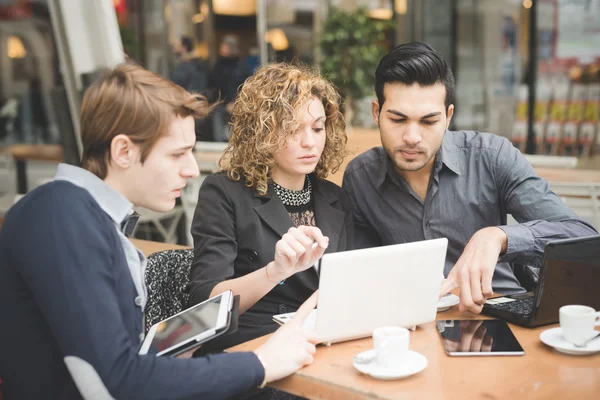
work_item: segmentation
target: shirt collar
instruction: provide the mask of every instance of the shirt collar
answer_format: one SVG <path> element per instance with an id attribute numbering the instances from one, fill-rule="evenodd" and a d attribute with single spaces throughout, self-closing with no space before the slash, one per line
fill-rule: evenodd
<path id="1" fill-rule="evenodd" d="M 450 170 L 456 174 L 460 176 L 460 166 L 458 154 L 458 148 L 454 142 L 453 137 L 453 132 L 446 130 L 443 138 L 442 145 L 436 156 L 436 158 L 440 160 L 442 164 L 446 166 Z"/>
<path id="2" fill-rule="evenodd" d="M 88 191 L 101 208 L 113 221 L 119 225 L 124 221 L 126 217 L 133 213 L 133 205 L 127 198 L 107 184 L 97 176 L 90 172 L 82 168 L 65 164 L 59 164 L 56 175 L 54 179 L 68 181 Z"/>

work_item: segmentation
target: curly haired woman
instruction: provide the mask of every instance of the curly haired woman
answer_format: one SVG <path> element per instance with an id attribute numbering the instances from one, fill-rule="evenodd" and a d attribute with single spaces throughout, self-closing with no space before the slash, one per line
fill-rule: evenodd
<path id="1" fill-rule="evenodd" d="M 347 153 L 344 119 L 339 110 L 339 97 L 332 84 L 308 68 L 279 63 L 264 66 L 245 82 L 234 104 L 232 119 L 232 133 L 222 161 L 223 170 L 206 178 L 200 190 L 198 204 L 193 221 L 194 257 L 190 275 L 190 306 L 228 290 L 241 295 L 239 330 L 217 344 L 222 349 L 273 332 L 278 327 L 272 320 L 273 315 L 295 311 L 318 287 L 318 272 L 313 266 L 324 253 L 348 250 L 352 244 L 353 225 L 349 202 L 340 187 L 324 178 L 338 169 Z"/>

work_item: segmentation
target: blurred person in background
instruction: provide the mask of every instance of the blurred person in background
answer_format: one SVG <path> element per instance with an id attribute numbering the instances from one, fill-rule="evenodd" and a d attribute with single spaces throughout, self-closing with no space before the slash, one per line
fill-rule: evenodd
<path id="1" fill-rule="evenodd" d="M 187 36 L 182 36 L 173 46 L 173 51 L 177 58 L 176 64 L 170 78 L 173 82 L 182 87 L 187 91 L 191 93 L 199 93 L 203 95 L 207 95 L 207 71 L 205 62 L 201 59 L 194 56 L 194 43 L 192 38 Z M 195 125 L 196 141 L 213 141 L 213 136 L 211 127 L 207 119 L 196 119 Z"/>
<path id="2" fill-rule="evenodd" d="M 209 76 L 208 86 L 213 100 L 219 100 L 221 104 L 215 108 L 212 118 L 213 124 L 213 136 L 216 141 L 227 141 L 228 137 L 228 126 L 231 116 L 233 105 L 239 88 L 251 74 L 246 62 L 240 56 L 239 42 L 236 36 L 232 35 L 225 35 L 222 40 L 219 47 L 219 54 Z"/>

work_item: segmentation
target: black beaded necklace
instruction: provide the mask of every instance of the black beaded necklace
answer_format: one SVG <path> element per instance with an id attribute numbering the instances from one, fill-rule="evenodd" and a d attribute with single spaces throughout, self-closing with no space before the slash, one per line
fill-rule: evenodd
<path id="1" fill-rule="evenodd" d="M 311 199 L 312 188 L 310 180 L 307 175 L 306 177 L 305 184 L 303 189 L 298 191 L 294 190 L 287 189 L 276 183 L 271 181 L 274 190 L 284 205 L 289 206 L 300 206 L 305 205 L 310 203 Z"/>

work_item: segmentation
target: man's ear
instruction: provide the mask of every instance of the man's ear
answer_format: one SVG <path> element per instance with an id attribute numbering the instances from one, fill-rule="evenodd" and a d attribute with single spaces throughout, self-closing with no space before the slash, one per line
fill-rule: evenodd
<path id="1" fill-rule="evenodd" d="M 112 139 L 111 144 L 111 163 L 116 166 L 122 169 L 126 169 L 135 164 L 139 159 L 139 146 L 133 143 L 131 139 L 127 135 L 119 134 Z"/>
<path id="2" fill-rule="evenodd" d="M 447 112 L 447 124 L 446 129 L 449 129 L 449 127 L 451 120 L 453 116 L 454 109 L 454 105 L 452 104 L 451 103 L 448 107 Z"/>
<path id="3" fill-rule="evenodd" d="M 380 125 L 379 124 L 380 106 L 377 100 L 373 100 L 372 103 L 372 111 L 373 119 L 376 125 Z"/>

